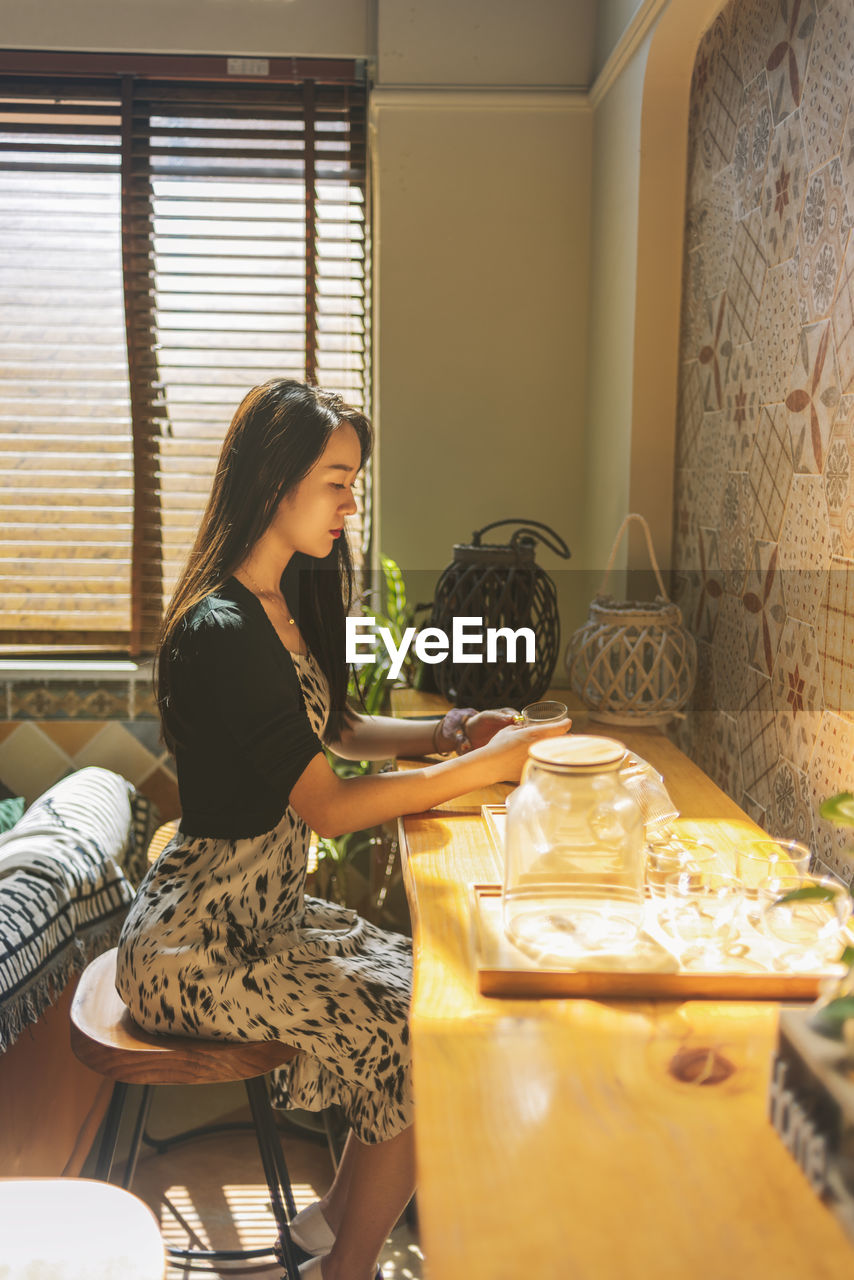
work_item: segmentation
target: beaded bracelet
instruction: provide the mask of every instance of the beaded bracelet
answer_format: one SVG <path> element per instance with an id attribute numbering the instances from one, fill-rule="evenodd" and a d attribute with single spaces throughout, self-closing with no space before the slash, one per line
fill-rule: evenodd
<path id="1" fill-rule="evenodd" d="M 435 723 L 432 742 L 434 753 L 444 756 L 451 755 L 451 751 L 442 751 L 438 745 L 439 733 L 448 730 L 445 737 L 452 736 L 458 753 L 462 753 L 471 746 L 465 727 L 468 721 L 476 712 L 474 708 L 453 708 Z"/>

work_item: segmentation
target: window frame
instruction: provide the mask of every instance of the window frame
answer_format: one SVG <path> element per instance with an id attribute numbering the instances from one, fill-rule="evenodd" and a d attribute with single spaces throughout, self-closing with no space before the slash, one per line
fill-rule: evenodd
<path id="1" fill-rule="evenodd" d="M 151 362 L 153 347 L 137 348 L 140 323 L 138 269 L 133 266 L 132 238 L 140 223 L 133 213 L 133 111 L 135 90 L 152 81 L 246 86 L 245 104 L 249 105 L 271 87 L 301 86 L 307 113 L 313 110 L 314 86 L 336 86 L 357 96 L 366 117 L 367 84 L 364 61 L 351 59 L 243 58 L 180 55 L 67 53 L 44 51 L 0 51 L 0 93 L 4 82 L 25 81 L 43 91 L 51 79 L 80 79 L 115 85 L 121 107 L 121 251 L 133 461 L 133 521 L 130 582 L 130 628 L 126 631 L 96 631 L 0 629 L 0 653 L 104 658 L 111 654 L 138 659 L 153 653 L 159 631 L 163 585 L 163 542 L 158 506 L 163 490 L 151 471 L 160 436 L 152 432 L 153 417 L 145 401 L 143 365 Z M 305 377 L 314 382 L 317 372 L 317 315 L 315 207 L 320 198 L 315 190 L 312 146 L 305 145 L 305 177 L 306 198 Z M 369 169 L 365 136 L 360 183 L 365 203 L 364 252 L 364 411 L 371 413 L 371 329 Z M 370 534 L 370 478 L 366 476 L 362 555 L 368 553 Z"/>

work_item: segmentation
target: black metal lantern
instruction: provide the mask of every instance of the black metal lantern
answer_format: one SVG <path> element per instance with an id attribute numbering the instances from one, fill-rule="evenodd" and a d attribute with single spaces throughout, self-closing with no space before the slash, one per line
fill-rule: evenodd
<path id="1" fill-rule="evenodd" d="M 535 639 L 533 663 L 524 660 L 524 644 L 517 644 L 514 662 L 509 660 L 506 638 L 497 636 L 495 661 L 455 662 L 453 652 L 431 669 L 438 690 L 455 705 L 473 705 L 483 709 L 505 705 L 519 706 L 542 697 L 550 683 L 557 660 L 560 631 L 555 587 L 549 575 L 535 563 L 535 547 L 538 540 L 566 560 L 571 552 L 560 536 L 542 522 L 511 519 L 492 523 L 473 533 L 471 543 L 454 545 L 453 561 L 442 573 L 435 592 L 430 624 L 451 637 L 454 617 L 482 618 L 483 628 L 532 629 Z M 483 544 L 482 536 L 501 525 L 520 525 L 507 544 Z"/>

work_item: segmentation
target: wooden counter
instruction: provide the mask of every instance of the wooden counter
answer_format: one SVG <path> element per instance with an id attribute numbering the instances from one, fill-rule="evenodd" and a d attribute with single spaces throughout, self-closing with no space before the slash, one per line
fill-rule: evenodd
<path id="1" fill-rule="evenodd" d="M 401 846 L 415 934 L 415 984 L 412 1017 L 421 1236 L 430 1280 L 839 1280 L 854 1274 L 854 1248 L 835 1219 L 819 1202 L 765 1117 L 777 1007 L 769 1003 L 698 1001 L 675 1003 L 493 999 L 477 994 L 470 947 L 467 885 L 495 876 L 480 816 L 480 803 L 501 801 L 511 788 L 501 785 L 401 821 Z M 744 813 L 660 733 L 608 730 L 660 769 L 676 804 L 686 817 L 701 819 L 714 839 L 758 833 Z M 395 700 L 397 714 L 427 714 L 438 701 L 410 694 Z"/>

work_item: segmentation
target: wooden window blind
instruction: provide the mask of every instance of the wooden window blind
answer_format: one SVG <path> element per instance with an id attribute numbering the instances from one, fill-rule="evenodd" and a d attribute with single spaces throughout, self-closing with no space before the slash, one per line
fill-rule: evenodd
<path id="1" fill-rule="evenodd" d="M 200 519 L 224 431 L 245 391 L 270 377 L 291 376 L 316 382 L 367 410 L 368 328 L 365 187 L 365 90 L 347 63 L 328 81 L 298 75 L 273 83 L 156 75 L 37 77 L 0 75 L 0 643 L 100 647 L 144 654 L 156 641 L 160 618 Z"/>

